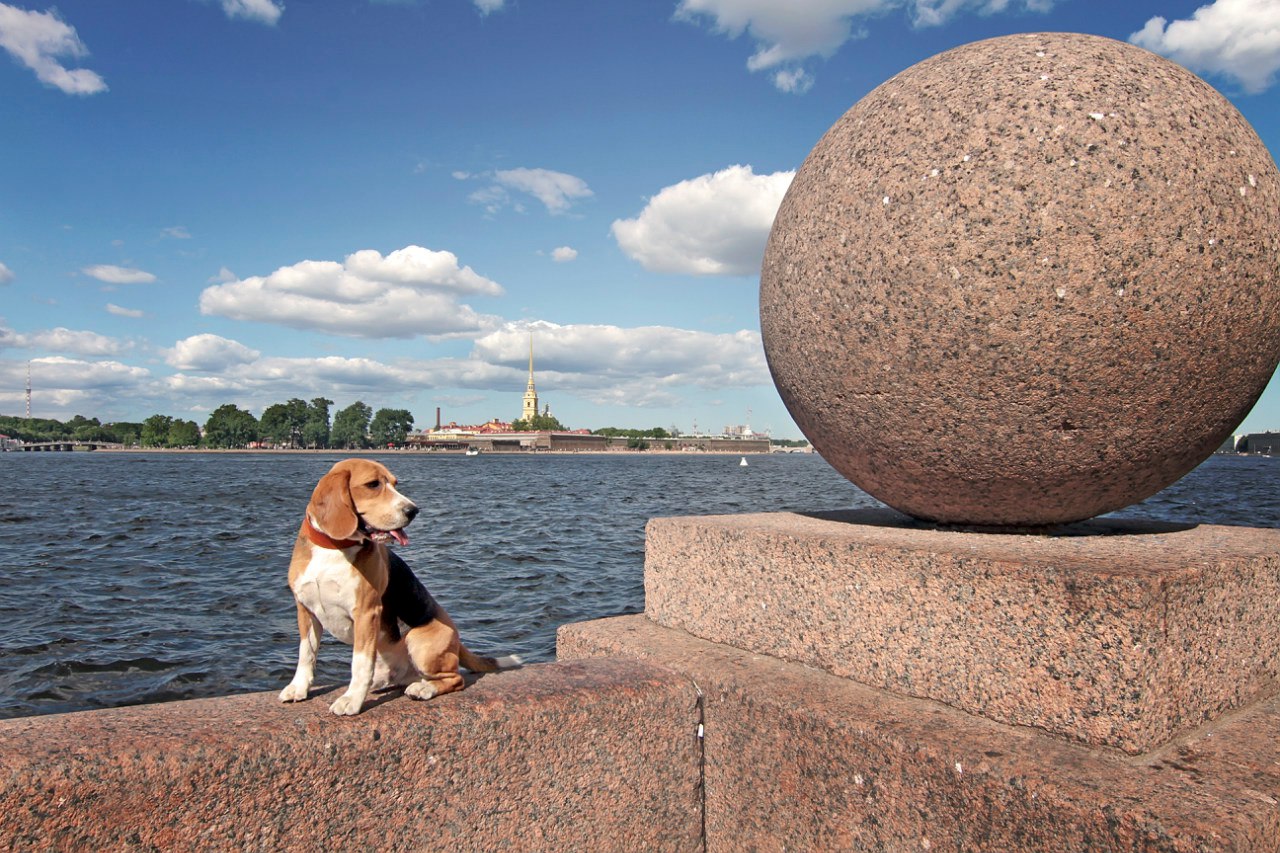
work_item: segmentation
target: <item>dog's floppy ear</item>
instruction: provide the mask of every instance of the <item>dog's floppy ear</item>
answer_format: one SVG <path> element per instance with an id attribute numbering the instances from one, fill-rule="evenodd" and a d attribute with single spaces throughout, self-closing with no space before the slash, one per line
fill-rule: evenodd
<path id="1" fill-rule="evenodd" d="M 336 539 L 347 539 L 355 533 L 358 525 L 358 519 L 353 500 L 350 493 L 350 470 L 344 469 L 331 471 L 321 478 L 312 495 L 308 511 L 314 522 L 326 535 Z"/>

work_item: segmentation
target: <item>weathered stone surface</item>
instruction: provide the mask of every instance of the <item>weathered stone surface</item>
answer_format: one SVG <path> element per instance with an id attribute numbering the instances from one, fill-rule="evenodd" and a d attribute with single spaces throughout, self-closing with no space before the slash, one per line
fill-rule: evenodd
<path id="1" fill-rule="evenodd" d="M 701 780 L 697 692 L 685 676 L 631 659 L 542 665 L 483 677 L 466 690 L 422 703 L 390 693 L 356 717 L 336 718 L 327 708 L 334 695 L 285 706 L 271 693 L 0 721 L 0 850 L 515 850 L 688 851 L 700 848 Z"/>
<path id="2" fill-rule="evenodd" d="M 810 515 L 782 513 L 652 519 L 646 529 L 646 616 L 705 639 L 817 668 L 902 695 L 927 698 L 1003 723 L 1034 727 L 1087 744 L 1141 753 L 1277 690 L 1280 664 L 1280 530 L 1098 519 L 1067 526 L 1055 537 L 937 531 L 889 510 Z"/>
<path id="3" fill-rule="evenodd" d="M 835 468 L 874 496 L 912 516 L 957 524 L 1035 526 L 1087 518 L 1140 500 L 1179 478 L 1212 452 L 1249 411 L 1280 359 L 1280 180 L 1273 158 L 1248 124 L 1220 94 L 1183 68 L 1131 45 L 1082 34 L 1023 34 L 970 44 L 927 60 L 899 74 L 862 99 L 828 131 L 801 167 L 775 220 L 761 274 L 761 318 L 765 347 L 779 392 L 801 429 Z"/>
<path id="4" fill-rule="evenodd" d="M 1280 697 L 1266 700 L 1149 754 L 1134 757 L 1068 743 L 1033 729 L 1000 725 L 932 702 L 908 699 L 778 659 L 700 640 L 635 615 L 561 627 L 558 648 L 562 660 L 608 654 L 640 657 L 688 674 L 705 696 L 706 850 L 710 853 L 745 851 L 1018 851 L 1022 853 L 1079 853 L 1083 851 L 1132 851 L 1136 853 L 1277 853 L 1280 849 Z"/>

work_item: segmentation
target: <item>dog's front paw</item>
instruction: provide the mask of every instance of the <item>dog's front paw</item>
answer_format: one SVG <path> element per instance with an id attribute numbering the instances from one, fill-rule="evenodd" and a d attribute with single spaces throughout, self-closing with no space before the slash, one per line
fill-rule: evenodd
<path id="1" fill-rule="evenodd" d="M 330 707 L 331 712 L 338 716 L 355 715 L 360 713 L 363 702 L 363 698 L 355 697 L 349 694 L 344 694 L 337 699 Z"/>
<path id="2" fill-rule="evenodd" d="M 280 692 L 279 696 L 280 702 L 294 702 L 306 700 L 309 693 L 309 685 L 296 682 L 292 682 Z"/>

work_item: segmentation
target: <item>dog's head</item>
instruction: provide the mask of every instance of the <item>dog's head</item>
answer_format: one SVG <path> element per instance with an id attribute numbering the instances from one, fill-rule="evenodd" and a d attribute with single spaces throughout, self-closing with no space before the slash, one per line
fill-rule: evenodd
<path id="1" fill-rule="evenodd" d="M 396 490 L 397 478 L 383 465 L 375 461 L 357 458 L 340 461 L 320 480 L 313 492 L 307 511 L 312 524 L 328 536 L 338 540 L 370 539 L 376 542 L 394 541 L 403 546 L 409 542 L 402 529 L 419 513 L 416 505 Z"/>

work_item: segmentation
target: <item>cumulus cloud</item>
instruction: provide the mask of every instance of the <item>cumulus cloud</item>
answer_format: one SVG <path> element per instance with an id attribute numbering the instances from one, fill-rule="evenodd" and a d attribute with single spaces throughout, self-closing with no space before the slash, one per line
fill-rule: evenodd
<path id="1" fill-rule="evenodd" d="M 305 260 L 263 276 L 239 279 L 205 288 L 200 299 L 201 313 L 322 331 L 345 336 L 380 338 L 438 337 L 481 333 L 496 322 L 456 300 L 463 294 L 497 296 L 504 292 L 500 285 L 475 273 L 470 267 L 460 266 L 454 253 L 409 246 L 384 256 L 374 250 L 363 250 L 348 256 L 343 263 Z"/>
<path id="2" fill-rule="evenodd" d="M 569 262 L 575 260 L 578 256 L 578 251 L 568 246 L 562 246 L 554 249 L 551 254 L 553 260 L 559 263 Z"/>
<path id="3" fill-rule="evenodd" d="M 493 12 L 502 11 L 506 4 L 506 0 L 472 0 L 473 4 L 483 17 Z M 370 0 L 371 3 L 382 5 L 418 5 L 422 0 Z"/>
<path id="4" fill-rule="evenodd" d="M 725 334 L 656 326 L 627 328 L 609 325 L 560 325 L 544 322 L 532 324 L 508 324 L 476 340 L 471 358 L 487 363 L 506 366 L 517 372 L 527 368 L 530 331 L 535 335 L 539 382 L 548 387 L 573 388 L 598 392 L 619 388 L 696 386 L 702 389 L 766 385 L 771 382 L 759 333 L 746 330 Z"/>
<path id="5" fill-rule="evenodd" d="M 179 370 L 222 371 L 234 365 L 248 364 L 258 359 L 261 353 L 233 340 L 207 333 L 194 335 L 179 341 L 172 348 L 161 352 L 167 364 Z"/>
<path id="6" fill-rule="evenodd" d="M 752 331 L 718 334 L 667 327 L 626 328 L 601 325 L 559 325 L 537 321 L 530 323 L 507 323 L 476 340 L 467 358 L 405 359 L 390 363 L 362 357 L 261 357 L 217 336 L 195 336 L 166 352 L 166 360 L 184 371 L 157 381 L 168 396 L 215 406 L 232 399 L 263 406 L 291 397 L 385 398 L 392 395 L 434 389 L 510 393 L 514 400 L 525 386 L 530 330 L 536 334 L 538 381 L 541 389 L 568 392 L 593 402 L 642 406 L 670 405 L 680 399 L 679 389 L 695 388 L 703 392 L 725 388 L 767 386 L 771 383 L 759 334 Z M 206 361 L 185 363 L 176 354 L 181 347 L 185 353 L 209 353 Z"/>
<path id="7" fill-rule="evenodd" d="M 4 263 L 0 262 L 0 285 L 5 285 L 10 283 L 15 280 L 16 276 Z"/>
<path id="8" fill-rule="evenodd" d="M 0 3 L 0 46 L 22 64 L 33 71 L 40 81 L 67 94 L 90 95 L 105 91 L 107 86 L 101 76 L 87 68 L 69 69 L 62 64 L 60 58 L 79 59 L 89 52 L 74 29 L 59 19 L 55 12 L 39 12 L 23 10 L 11 5 Z"/>
<path id="9" fill-rule="evenodd" d="M 118 355 L 132 348 L 131 344 L 87 330 L 72 330 L 62 327 L 28 333 L 19 333 L 8 327 L 0 326 L 0 348 L 31 349 L 85 356 L 103 356 Z"/>
<path id="10" fill-rule="evenodd" d="M 284 10 L 283 4 L 272 0 L 221 0 L 222 9 L 229 18 L 236 19 L 244 19 L 269 25 L 273 25 L 277 23 Z"/>
<path id="11" fill-rule="evenodd" d="M 163 236 L 175 239 L 191 239 L 192 236 L 187 228 L 179 225 L 162 229 Z"/>
<path id="12" fill-rule="evenodd" d="M 484 205 L 489 213 L 494 213 L 508 205 L 512 205 L 519 211 L 524 210 L 520 203 L 512 200 L 511 193 L 515 192 L 530 195 L 543 204 L 550 214 L 566 214 L 576 201 L 594 196 L 593 192 L 584 180 L 573 175 L 547 169 L 523 167 L 509 170 L 501 170 L 476 176 L 466 172 L 453 172 L 454 178 L 461 180 L 483 178 L 492 182 L 489 186 L 473 192 L 469 197 L 472 202 Z"/>
<path id="13" fill-rule="evenodd" d="M 615 220 L 611 230 L 622 251 L 651 271 L 700 275 L 758 275 L 769 230 L 784 195 L 794 176 L 794 171 L 755 175 L 751 166 L 736 165 L 715 173 L 703 175 L 662 189 L 634 219 Z"/>
<path id="14" fill-rule="evenodd" d="M 94 360 L 49 356 L 19 361 L 0 361 L 0 412 L 20 412 L 25 405 L 25 385 L 29 363 L 33 390 L 32 407 L 35 416 L 65 419 L 75 414 L 110 419 L 109 412 L 123 400 L 134 401 L 151 397 L 152 375 L 144 368 L 128 365 L 116 360 Z"/>
<path id="15" fill-rule="evenodd" d="M 774 0 L 681 0 L 675 12 L 676 19 L 696 23 L 707 23 L 713 31 L 734 39 L 747 33 L 755 43 L 755 51 L 746 63 L 752 72 L 782 67 L 771 79 L 780 91 L 802 94 L 814 83 L 813 74 L 799 67 L 802 62 L 813 57 L 830 58 L 849 40 L 864 38 L 868 32 L 858 22 L 904 6 L 916 27 L 941 25 L 962 11 L 991 14 L 1010 10 L 1044 12 L 1052 7 L 1054 0 L 880 0 L 795 0 L 786 4 Z"/>
<path id="16" fill-rule="evenodd" d="M 131 309 L 116 305 L 112 303 L 107 303 L 106 308 L 107 312 L 113 315 L 132 318 L 141 318 L 145 316 L 145 312 L 138 309 Z"/>
<path id="17" fill-rule="evenodd" d="M 102 282 L 110 284 L 139 284 L 152 283 L 156 281 L 156 276 L 148 272 L 134 268 L 128 268 L 112 265 L 95 265 L 82 268 L 83 273 Z"/>
<path id="18" fill-rule="evenodd" d="M 1237 80 L 1246 93 L 1257 94 L 1269 88 L 1275 81 L 1280 65 L 1280 4 L 1272 0 L 1217 0 L 1197 9 L 1191 18 L 1169 22 L 1163 17 L 1151 17 L 1142 29 L 1130 35 L 1130 42 L 1167 57 L 1197 72 L 1220 75 Z"/>
<path id="19" fill-rule="evenodd" d="M 803 69 L 798 68 L 782 69 L 774 73 L 774 81 L 775 87 L 784 92 L 802 94 L 810 89 L 814 82 L 814 76 Z"/>

